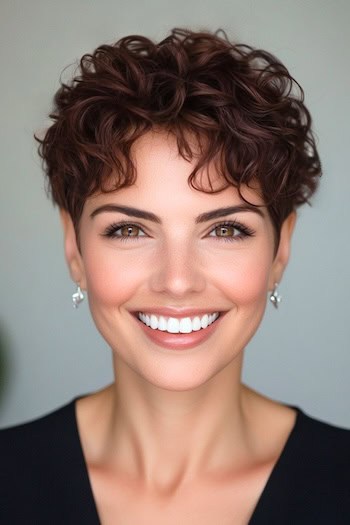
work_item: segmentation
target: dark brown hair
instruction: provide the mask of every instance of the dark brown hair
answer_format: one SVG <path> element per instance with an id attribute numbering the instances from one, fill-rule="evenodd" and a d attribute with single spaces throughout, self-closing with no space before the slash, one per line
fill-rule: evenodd
<path id="1" fill-rule="evenodd" d="M 54 98 L 54 109 L 50 116 L 53 122 L 42 139 L 37 138 L 52 199 L 60 207 L 69 211 L 77 230 L 85 200 L 97 191 L 111 191 L 134 184 L 137 176 L 132 160 L 131 147 L 137 138 L 153 128 L 161 128 L 175 134 L 180 155 L 190 160 L 194 157 L 189 138 L 195 136 L 200 147 L 200 154 L 195 168 L 189 176 L 189 183 L 193 188 L 205 191 L 194 184 L 195 174 L 214 160 L 227 185 L 253 184 L 257 180 L 275 228 L 277 240 L 282 222 L 296 207 L 309 200 L 316 188 L 321 167 L 311 127 L 311 117 L 304 103 L 303 90 L 280 61 L 269 53 L 246 45 L 231 43 L 222 29 L 214 33 L 207 31 L 194 32 L 184 29 L 173 29 L 168 37 L 158 43 L 140 35 L 133 35 L 122 38 L 112 45 L 103 45 L 81 58 L 78 74 L 68 83 L 62 83 Z M 113 186 L 110 185 L 113 171 Z"/>

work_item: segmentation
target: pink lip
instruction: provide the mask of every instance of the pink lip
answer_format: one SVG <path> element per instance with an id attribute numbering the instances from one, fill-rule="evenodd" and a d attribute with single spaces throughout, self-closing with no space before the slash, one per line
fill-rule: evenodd
<path id="1" fill-rule="evenodd" d="M 148 338 L 158 345 L 173 350 L 185 350 L 201 344 L 209 338 L 217 328 L 223 317 L 226 312 L 220 314 L 219 318 L 206 328 L 198 331 L 187 334 L 173 334 L 163 331 L 153 329 L 144 324 L 143 322 L 138 319 L 137 314 L 134 316 L 138 324 Z"/>

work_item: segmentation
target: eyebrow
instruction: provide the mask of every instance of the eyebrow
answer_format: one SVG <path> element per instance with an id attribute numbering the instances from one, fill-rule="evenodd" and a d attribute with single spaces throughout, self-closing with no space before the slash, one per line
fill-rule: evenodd
<path id="1" fill-rule="evenodd" d="M 106 204 L 95 209 L 90 215 L 91 219 L 100 213 L 109 212 L 119 212 L 132 217 L 136 217 L 154 222 L 155 223 L 162 224 L 162 220 L 156 215 L 150 212 L 132 207 L 113 204 Z M 213 219 L 220 218 L 234 213 L 243 212 L 254 212 L 263 217 L 264 214 L 260 207 L 251 205 L 248 204 L 225 207 L 202 213 L 196 218 L 195 223 L 203 223 Z"/>

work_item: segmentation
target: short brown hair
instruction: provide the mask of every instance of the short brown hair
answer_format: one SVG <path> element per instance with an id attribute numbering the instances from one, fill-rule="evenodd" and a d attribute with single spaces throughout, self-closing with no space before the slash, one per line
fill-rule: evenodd
<path id="1" fill-rule="evenodd" d="M 194 178 L 197 172 L 215 158 L 219 160 L 219 171 L 228 183 L 237 187 L 257 180 L 278 237 L 282 222 L 296 207 L 308 201 L 315 190 L 322 170 L 312 131 L 310 114 L 304 104 L 304 92 L 282 63 L 270 53 L 247 45 L 231 43 L 224 32 L 194 31 L 176 28 L 158 44 L 143 36 L 133 35 L 122 38 L 112 45 L 101 45 L 93 53 L 82 56 L 78 73 L 69 83 L 62 83 L 54 98 L 54 109 L 50 116 L 53 122 L 42 139 L 37 138 L 51 196 L 56 204 L 69 212 L 77 229 L 86 198 L 98 191 L 111 191 L 134 184 L 137 175 L 132 161 L 131 148 L 136 139 L 153 128 L 160 127 L 175 134 L 180 155 L 189 160 L 193 158 L 187 131 L 198 139 L 205 138 L 206 147 L 201 146 L 198 162 L 189 177 L 189 182 L 195 189 Z M 114 185 L 110 185 L 112 170 Z"/>

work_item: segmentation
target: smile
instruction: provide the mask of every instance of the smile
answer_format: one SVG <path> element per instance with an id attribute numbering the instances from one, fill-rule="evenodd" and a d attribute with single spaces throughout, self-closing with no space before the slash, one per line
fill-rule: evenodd
<path id="1" fill-rule="evenodd" d="M 220 314 L 216 312 L 210 314 L 206 314 L 201 317 L 197 316 L 193 318 L 188 317 L 180 318 L 157 316 L 153 314 L 150 315 L 139 312 L 137 315 L 138 319 L 147 326 L 154 330 L 157 330 L 174 334 L 182 333 L 183 334 L 199 331 L 206 328 L 214 322 L 216 321 Z"/>

